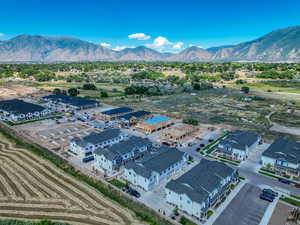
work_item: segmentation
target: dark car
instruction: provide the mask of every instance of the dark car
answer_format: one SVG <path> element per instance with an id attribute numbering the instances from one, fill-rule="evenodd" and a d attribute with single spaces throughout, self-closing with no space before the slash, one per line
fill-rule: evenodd
<path id="1" fill-rule="evenodd" d="M 140 198 L 141 196 L 141 194 L 139 192 L 132 188 L 128 188 L 128 193 L 133 196 L 137 198 Z"/>
<path id="2" fill-rule="evenodd" d="M 294 185 L 296 188 L 300 188 L 300 184 L 296 184 Z"/>
<path id="3" fill-rule="evenodd" d="M 200 144 L 200 147 L 204 147 L 206 145 L 204 144 Z"/>
<path id="4" fill-rule="evenodd" d="M 261 193 L 260 195 L 260 199 L 265 200 L 271 202 L 273 202 L 274 198 L 273 196 L 265 193 Z"/>
<path id="5" fill-rule="evenodd" d="M 279 194 L 271 189 L 263 189 L 262 193 L 264 194 L 268 194 L 274 196 L 272 197 L 277 197 L 278 195 Z"/>
<path id="6" fill-rule="evenodd" d="M 290 184 L 290 181 L 284 178 L 278 178 L 278 181 L 286 184 Z"/>

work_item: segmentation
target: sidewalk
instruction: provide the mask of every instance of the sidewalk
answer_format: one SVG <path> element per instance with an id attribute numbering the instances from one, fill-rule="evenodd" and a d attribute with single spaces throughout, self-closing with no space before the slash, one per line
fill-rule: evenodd
<path id="1" fill-rule="evenodd" d="M 239 184 L 230 194 L 224 202 L 215 210 L 214 209 L 214 214 L 209 218 L 205 224 L 206 225 L 212 225 L 215 221 L 221 214 L 224 210 L 230 203 L 231 201 L 239 192 L 246 183 L 246 181 L 245 180 L 241 180 Z"/>
<path id="2" fill-rule="evenodd" d="M 266 225 L 268 224 L 270 219 L 271 219 L 273 212 L 274 211 L 279 200 L 279 196 L 277 197 L 276 197 L 275 201 L 274 201 L 271 203 L 269 205 L 259 225 Z"/>

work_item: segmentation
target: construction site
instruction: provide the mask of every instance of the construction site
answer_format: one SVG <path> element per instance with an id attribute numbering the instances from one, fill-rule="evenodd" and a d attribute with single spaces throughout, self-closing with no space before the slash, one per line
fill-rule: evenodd
<path id="1" fill-rule="evenodd" d="M 29 123 L 17 126 L 16 129 L 19 133 L 27 137 L 33 141 L 46 148 L 56 151 L 67 150 L 69 145 L 69 140 L 74 137 L 79 137 L 87 135 L 92 132 L 99 130 L 92 127 L 80 121 L 74 121 L 72 122 L 64 120 L 64 121 L 60 120 L 59 122 L 54 120 L 44 120 L 37 122 L 33 123 Z"/>

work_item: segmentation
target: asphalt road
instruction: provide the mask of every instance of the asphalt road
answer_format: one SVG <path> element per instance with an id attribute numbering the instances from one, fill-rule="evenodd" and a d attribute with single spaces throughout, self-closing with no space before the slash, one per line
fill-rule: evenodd
<path id="1" fill-rule="evenodd" d="M 246 184 L 240 191 L 233 199 L 230 203 L 217 219 L 213 225 L 259 225 L 269 204 L 269 202 L 260 199 L 259 194 L 261 193 L 261 189 L 251 184 Z"/>

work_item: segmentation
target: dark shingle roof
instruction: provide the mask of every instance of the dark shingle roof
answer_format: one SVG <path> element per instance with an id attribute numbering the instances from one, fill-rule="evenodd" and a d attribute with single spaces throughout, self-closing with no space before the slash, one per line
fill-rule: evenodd
<path id="1" fill-rule="evenodd" d="M 277 159 L 284 159 L 289 162 L 292 163 L 296 163 L 294 164 L 300 163 L 300 143 L 290 140 L 281 139 L 277 139 L 272 143 L 266 151 L 264 151 L 262 155 L 265 156 Z"/>
<path id="2" fill-rule="evenodd" d="M 87 99 L 79 97 L 69 96 L 61 94 L 57 95 L 51 95 L 43 97 L 43 99 L 48 100 L 59 102 L 66 104 L 72 105 L 77 107 L 81 107 L 90 105 L 94 105 L 99 104 L 99 102 L 95 100 Z"/>
<path id="3" fill-rule="evenodd" d="M 254 144 L 258 139 L 259 138 L 257 134 L 251 132 L 239 130 L 235 130 L 237 131 L 232 132 L 229 134 L 223 139 L 220 142 L 221 145 L 228 145 L 234 148 L 242 150 L 246 150 L 246 146 L 250 147 L 250 146 Z"/>
<path id="4" fill-rule="evenodd" d="M 41 112 L 46 109 L 45 108 L 39 105 L 34 104 L 26 102 L 22 100 L 16 99 L 12 99 L 10 100 L 0 101 L 0 108 L 1 110 L 9 112 L 9 113 L 18 115 L 19 114 L 24 114 L 37 112 Z"/>
<path id="5" fill-rule="evenodd" d="M 128 169 L 132 169 L 137 173 L 143 176 L 147 177 L 151 176 L 153 170 L 154 171 L 160 173 L 176 163 L 182 160 L 185 153 L 181 152 L 175 148 L 165 147 L 161 147 L 161 148 L 157 150 L 158 151 L 154 153 L 150 153 L 140 160 L 133 163 L 129 164 L 125 167 Z"/>
<path id="6" fill-rule="evenodd" d="M 145 116 L 152 114 L 151 113 L 147 111 L 141 110 L 142 111 L 138 111 L 126 114 L 119 117 L 119 119 L 122 119 L 129 120 L 133 117 L 138 118 Z"/>
<path id="7" fill-rule="evenodd" d="M 80 138 L 76 137 L 75 137 L 71 140 L 73 141 L 78 145 L 83 147 L 88 143 L 97 144 L 104 141 L 112 139 L 118 137 L 121 133 L 122 132 L 118 129 L 108 129 L 101 132 L 93 132 L 86 136 Z"/>
<path id="8" fill-rule="evenodd" d="M 221 181 L 225 178 L 234 174 L 235 170 L 223 163 L 215 161 L 211 161 L 206 159 L 202 159 L 199 164 L 194 167 L 186 173 L 177 179 L 169 182 L 166 186 L 166 188 L 171 190 L 177 193 L 183 194 L 183 193 L 187 195 L 190 199 L 196 202 L 200 203 L 204 201 L 207 201 L 210 193 L 221 185 Z"/>
<path id="9" fill-rule="evenodd" d="M 135 136 L 133 136 L 128 139 L 113 145 L 109 147 L 104 149 L 100 149 L 100 148 L 95 151 L 95 154 L 100 155 L 104 154 L 107 159 L 113 159 L 118 155 L 123 155 L 128 153 L 132 151 L 133 149 L 138 148 L 145 146 L 150 147 L 152 146 L 152 142 L 149 139 Z"/>
<path id="10" fill-rule="evenodd" d="M 113 115 L 117 114 L 130 112 L 134 110 L 133 109 L 126 107 L 119 107 L 121 108 L 117 108 L 108 110 L 101 112 L 102 114 L 109 115 Z"/>

